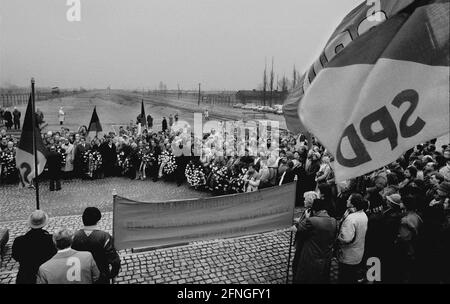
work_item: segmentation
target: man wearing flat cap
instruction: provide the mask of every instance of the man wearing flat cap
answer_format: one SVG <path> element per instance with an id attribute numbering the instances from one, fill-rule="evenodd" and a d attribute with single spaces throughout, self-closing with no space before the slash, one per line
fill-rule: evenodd
<path id="1" fill-rule="evenodd" d="M 12 257 L 19 262 L 19 271 L 16 280 L 17 284 L 36 284 L 36 277 L 39 267 L 53 256 L 57 251 L 53 243 L 52 235 L 42 228 L 48 223 L 48 215 L 41 210 L 35 210 L 30 216 L 28 220 L 28 224 L 31 229 L 24 235 L 18 237 L 14 240 L 12 248 Z"/>

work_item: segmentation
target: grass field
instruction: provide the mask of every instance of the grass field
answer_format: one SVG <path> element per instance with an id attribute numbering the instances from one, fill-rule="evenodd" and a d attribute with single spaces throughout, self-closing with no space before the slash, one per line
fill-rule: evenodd
<path id="1" fill-rule="evenodd" d="M 37 102 L 36 107 L 40 109 L 44 114 L 44 119 L 48 125 L 45 130 L 56 130 L 60 129 L 58 118 L 59 107 L 62 105 L 67 116 L 63 125 L 71 130 L 77 130 L 80 126 L 84 125 L 88 126 L 94 107 L 97 106 L 97 112 L 103 128 L 103 132 L 115 131 L 121 125 L 125 125 L 136 121 L 136 117 L 140 112 L 142 98 L 144 102 L 146 115 L 151 114 L 154 119 L 154 129 L 161 130 L 161 122 L 164 115 L 167 119 L 170 114 L 178 113 L 180 120 L 184 120 L 193 126 L 194 112 L 202 113 L 208 107 L 211 119 L 224 120 L 241 120 L 244 116 L 243 110 L 225 106 L 197 105 L 197 102 L 191 99 L 181 99 L 162 97 L 146 96 L 143 98 L 141 94 L 127 91 L 113 90 L 109 93 L 105 90 L 97 91 L 87 92 L 76 96 Z M 267 119 L 278 121 L 282 129 L 286 128 L 283 115 L 267 114 Z M 438 150 L 442 145 L 450 143 L 449 134 L 438 139 L 437 146 Z M 22 113 L 22 124 L 24 116 L 26 105 L 18 106 L 18 108 Z"/>
<path id="2" fill-rule="evenodd" d="M 109 95 L 106 90 L 83 93 L 76 96 L 59 99 L 40 101 L 36 103 L 36 108 L 41 110 L 44 114 L 44 121 L 49 124 L 44 130 L 58 130 L 62 127 L 59 124 L 58 115 L 59 107 L 63 107 L 66 114 L 64 126 L 72 130 L 77 130 L 80 126 L 84 125 L 88 126 L 94 108 L 95 106 L 104 132 L 117 130 L 118 126 L 128 124 L 135 121 L 141 109 L 141 100 L 144 99 L 144 102 L 146 115 L 151 114 L 154 120 L 154 129 L 161 130 L 161 123 L 164 115 L 168 120 L 168 115 L 178 113 L 179 119 L 184 120 L 193 126 L 194 112 L 202 113 L 208 107 L 211 119 L 224 120 L 238 120 L 243 118 L 243 113 L 241 109 L 237 109 L 221 106 L 208 106 L 201 104 L 199 107 L 196 102 L 188 99 L 174 99 L 162 97 L 146 96 L 143 99 L 141 94 L 132 93 L 127 91 L 111 91 Z M 267 118 L 273 120 L 278 120 L 280 123 L 280 127 L 285 128 L 284 118 L 279 115 L 268 114 Z M 22 125 L 26 108 L 26 104 L 17 107 L 22 113 Z"/>

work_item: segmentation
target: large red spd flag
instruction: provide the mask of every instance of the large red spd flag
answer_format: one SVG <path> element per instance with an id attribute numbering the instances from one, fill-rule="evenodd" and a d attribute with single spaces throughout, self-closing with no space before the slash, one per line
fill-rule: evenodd
<path id="1" fill-rule="evenodd" d="M 335 156 L 336 180 L 340 181 L 367 173 L 393 161 L 414 145 L 448 133 L 450 120 L 449 87 L 449 1 L 381 1 L 380 12 L 374 16 L 370 14 L 371 7 L 363 3 L 348 15 L 331 38 L 325 50 L 318 60 L 304 77 L 302 85 L 289 98 L 284 108 L 288 112 L 286 116 L 288 127 L 299 130 L 303 126 L 317 137 Z M 293 120 L 292 109 L 296 103 L 299 119 Z"/>

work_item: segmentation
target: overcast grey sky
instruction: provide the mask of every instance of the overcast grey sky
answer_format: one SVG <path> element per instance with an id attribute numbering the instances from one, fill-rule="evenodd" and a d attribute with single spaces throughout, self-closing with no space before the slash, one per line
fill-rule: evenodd
<path id="1" fill-rule="evenodd" d="M 303 72 L 312 63 L 337 25 L 348 12 L 363 1 L 359 0 L 138 0 L 81 0 L 81 22 L 68 22 L 66 18 L 68 7 L 65 0 L 0 0 L 0 85 L 14 84 L 24 86 L 29 84 L 30 77 L 34 76 L 38 86 L 104 88 L 110 85 L 114 88 L 138 88 L 155 89 L 161 80 L 171 88 L 176 88 L 178 82 L 183 89 L 195 89 L 200 81 L 204 89 L 234 90 L 255 88 L 261 83 L 265 57 L 270 64 L 271 57 L 275 57 L 275 73 L 291 77 L 293 65 Z"/>

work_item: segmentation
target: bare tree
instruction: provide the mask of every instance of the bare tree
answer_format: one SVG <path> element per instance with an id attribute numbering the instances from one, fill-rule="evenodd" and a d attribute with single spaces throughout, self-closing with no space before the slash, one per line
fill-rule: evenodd
<path id="1" fill-rule="evenodd" d="M 266 105 L 266 98 L 267 82 L 267 68 L 266 59 L 265 62 L 265 66 L 263 78 L 263 105 Z"/>
<path id="2" fill-rule="evenodd" d="M 286 76 L 284 75 L 282 79 L 282 90 L 283 92 L 288 91 L 288 80 Z"/>
<path id="3" fill-rule="evenodd" d="M 292 89 L 296 87 L 297 83 L 297 73 L 296 68 L 294 63 L 293 72 L 293 78 Z"/>
<path id="4" fill-rule="evenodd" d="M 270 106 L 272 105 L 273 93 L 274 77 L 274 73 L 273 69 L 274 65 L 274 59 L 272 56 L 272 64 L 270 76 Z"/>

